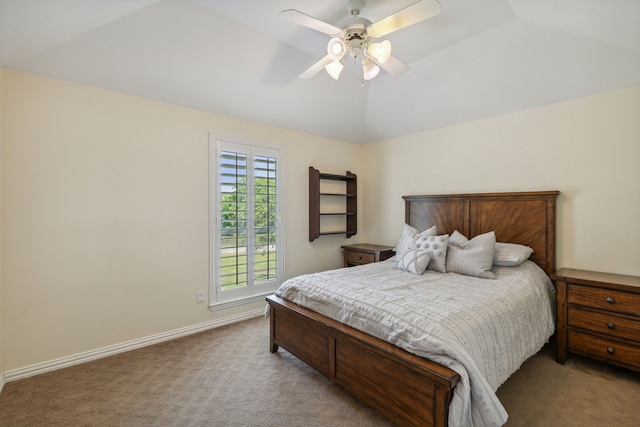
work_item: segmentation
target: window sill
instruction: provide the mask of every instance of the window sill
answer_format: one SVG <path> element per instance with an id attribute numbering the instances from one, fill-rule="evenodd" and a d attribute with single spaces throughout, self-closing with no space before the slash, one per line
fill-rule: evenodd
<path id="1" fill-rule="evenodd" d="M 243 305 L 257 302 L 264 301 L 267 296 L 273 294 L 273 290 L 265 293 L 237 299 L 233 300 L 218 302 L 214 303 L 210 303 L 209 308 L 212 312 L 226 309 Z"/>

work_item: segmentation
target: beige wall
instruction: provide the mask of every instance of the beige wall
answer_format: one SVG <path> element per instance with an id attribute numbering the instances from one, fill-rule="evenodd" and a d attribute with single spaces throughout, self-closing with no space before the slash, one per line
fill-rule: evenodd
<path id="1" fill-rule="evenodd" d="M 635 87 L 427 132 L 368 145 L 364 151 L 364 240 L 395 245 L 404 217 L 403 195 L 512 191 L 558 190 L 562 193 L 558 201 L 557 265 L 640 276 L 640 87 Z"/>
<path id="2" fill-rule="evenodd" d="M 215 312 L 194 301 L 197 289 L 208 289 L 208 135 L 210 131 L 285 146 L 286 277 L 341 266 L 340 244 L 364 241 L 395 244 L 404 216 L 401 195 L 461 192 L 561 190 L 558 206 L 558 265 L 640 275 L 640 167 L 640 88 L 629 89 L 362 146 L 352 144 L 113 92 L 12 71 L 2 70 L 2 187 L 2 281 L 0 285 L 0 373 L 10 371 L 263 308 L 261 303 Z M 308 165 L 331 173 L 357 172 L 359 179 L 359 234 L 348 240 L 341 236 L 325 236 L 308 243 Z"/>
<path id="3" fill-rule="evenodd" d="M 211 313 L 205 304 L 196 304 L 196 290 L 208 289 L 209 266 L 208 139 L 209 131 L 283 146 L 285 150 L 286 277 L 341 266 L 340 245 L 346 242 L 344 236 L 331 236 L 308 243 L 308 165 L 333 173 L 360 169 L 359 146 L 128 95 L 12 71 L 3 70 L 4 112 L 3 214 L 4 250 L 2 337 L 5 373 L 16 369 L 221 318 L 264 307 L 264 302 Z"/>

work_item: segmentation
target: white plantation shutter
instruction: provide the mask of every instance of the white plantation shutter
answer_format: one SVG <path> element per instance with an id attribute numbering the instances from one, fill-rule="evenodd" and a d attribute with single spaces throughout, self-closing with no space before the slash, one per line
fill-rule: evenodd
<path id="1" fill-rule="evenodd" d="M 212 204 L 212 215 L 216 216 L 212 224 L 212 286 L 213 304 L 231 301 L 244 301 L 248 298 L 261 297 L 274 291 L 281 282 L 283 269 L 282 183 L 282 170 L 281 149 L 227 138 L 212 138 L 211 157 L 212 178 L 211 197 L 216 202 Z"/>
<path id="2" fill-rule="evenodd" d="M 222 151 L 219 157 L 219 179 L 220 205 L 218 209 L 221 218 L 217 226 L 220 254 L 219 261 L 221 265 L 220 270 L 220 284 L 221 290 L 232 289 L 248 285 L 247 268 L 248 231 L 247 226 L 248 209 L 247 200 L 247 154 L 228 151 Z"/>

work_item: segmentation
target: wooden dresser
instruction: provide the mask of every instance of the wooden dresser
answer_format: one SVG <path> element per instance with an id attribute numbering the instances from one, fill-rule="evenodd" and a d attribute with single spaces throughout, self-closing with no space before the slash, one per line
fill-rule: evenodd
<path id="1" fill-rule="evenodd" d="M 344 267 L 360 265 L 382 261 L 387 259 L 395 255 L 392 247 L 374 244 L 368 244 L 363 244 L 345 245 L 341 247 L 344 251 Z"/>
<path id="2" fill-rule="evenodd" d="M 586 356 L 640 372 L 640 277 L 596 272 L 573 269 L 562 269 L 551 275 L 557 286 L 557 362 L 564 364 L 568 352 Z"/>

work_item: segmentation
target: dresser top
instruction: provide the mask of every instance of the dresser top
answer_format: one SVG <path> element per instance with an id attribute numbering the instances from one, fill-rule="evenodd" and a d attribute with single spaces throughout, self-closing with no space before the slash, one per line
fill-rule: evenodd
<path id="1" fill-rule="evenodd" d="M 640 289 L 640 277 L 636 276 L 590 271 L 577 269 L 563 268 L 550 275 L 553 280 L 569 280 L 572 282 L 588 284 L 594 284 L 605 283 L 632 287 Z"/>

